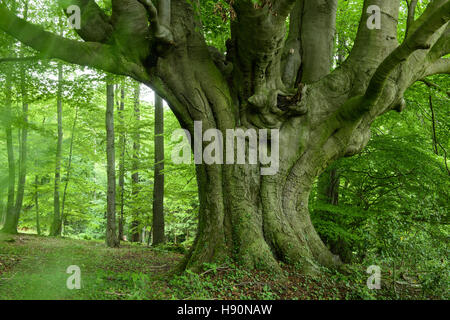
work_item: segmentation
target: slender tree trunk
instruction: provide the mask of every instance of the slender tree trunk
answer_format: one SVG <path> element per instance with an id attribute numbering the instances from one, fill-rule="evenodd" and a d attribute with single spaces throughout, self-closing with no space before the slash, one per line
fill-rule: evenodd
<path id="1" fill-rule="evenodd" d="M 162 98 L 155 94 L 155 160 L 154 179 L 153 202 L 153 245 L 157 245 L 165 242 L 164 211 L 164 133 L 164 115 L 163 102 Z"/>
<path id="2" fill-rule="evenodd" d="M 147 237 L 147 232 L 145 228 L 142 228 L 141 234 L 140 243 L 145 244 L 145 240 Z"/>
<path id="3" fill-rule="evenodd" d="M 12 126 L 12 114 L 11 107 L 12 101 L 11 97 L 12 93 L 12 71 L 7 69 L 5 78 L 5 105 L 4 124 L 6 136 L 6 142 L 8 162 L 8 192 L 4 224 L 1 232 L 13 234 L 17 234 L 17 224 L 18 218 L 16 218 L 15 201 L 15 179 L 16 181 L 15 172 L 16 172 L 15 163 L 13 139 Z M 16 3 L 12 1 L 11 7 L 11 11 L 15 13 L 16 11 Z"/>
<path id="4" fill-rule="evenodd" d="M 123 238 L 123 234 L 124 212 L 124 208 L 125 202 L 124 204 L 125 172 L 125 161 L 126 143 L 126 139 L 124 123 L 124 108 L 125 102 L 124 104 L 125 94 L 123 85 L 120 91 L 121 95 L 120 103 L 118 109 L 119 120 L 120 128 L 120 145 L 119 143 L 120 150 L 119 173 L 119 186 L 120 208 L 120 213 L 118 227 L 118 235 L 119 243 Z"/>
<path id="5" fill-rule="evenodd" d="M 64 188 L 63 192 L 63 196 L 61 206 L 61 210 L 62 230 L 63 228 L 62 233 L 64 233 L 65 226 L 66 222 L 65 207 L 67 192 L 68 187 L 70 179 L 72 166 L 73 150 L 74 139 L 76 127 L 76 125 L 78 118 L 78 107 L 76 107 L 75 112 L 75 116 L 74 121 L 72 127 L 72 132 L 70 146 L 69 152 L 69 156 L 67 168 L 66 179 Z"/>
<path id="6" fill-rule="evenodd" d="M 111 84 L 107 84 L 107 100 L 106 117 L 107 147 L 107 216 L 106 239 L 106 243 L 108 247 L 118 247 L 119 243 L 116 233 L 116 184 L 115 161 L 115 145 L 114 122 L 114 85 Z"/>
<path id="7" fill-rule="evenodd" d="M 16 211 L 15 216 L 16 221 L 15 222 L 16 226 L 18 225 L 18 221 L 21 213 L 25 189 L 27 169 L 27 150 L 28 128 L 28 101 L 26 85 L 26 75 L 25 71 L 23 67 L 21 67 L 21 82 L 22 104 L 22 120 L 23 120 L 20 138 L 19 159 L 19 176 L 15 208 Z"/>
<path id="8" fill-rule="evenodd" d="M 437 155 L 439 155 L 438 143 L 437 139 L 436 130 L 436 125 L 435 114 L 433 106 L 433 100 L 431 92 L 431 90 L 430 89 L 429 98 L 429 107 L 431 112 L 432 130 L 433 148 L 433 152 Z"/>
<path id="9" fill-rule="evenodd" d="M 319 179 L 318 188 L 318 195 L 319 201 L 334 205 L 338 205 L 339 193 L 340 176 L 337 168 L 333 167 L 329 168 L 323 172 Z"/>
<path id="10" fill-rule="evenodd" d="M 56 154 L 55 168 L 54 189 L 54 199 L 53 197 L 54 207 L 53 221 L 52 223 L 50 232 L 50 236 L 60 236 L 61 234 L 62 223 L 60 207 L 60 195 L 61 173 L 61 165 L 62 149 L 63 135 L 62 112 L 62 91 L 63 71 L 63 67 L 60 62 L 58 65 L 58 80 L 57 103 L 57 112 L 58 132 Z"/>
<path id="11" fill-rule="evenodd" d="M 139 242 L 139 230 L 140 222 L 139 224 L 140 209 L 138 205 L 139 201 L 138 199 L 139 193 L 139 172 L 140 134 L 140 88 L 138 84 L 135 89 L 134 96 L 134 112 L 135 124 L 133 142 L 133 149 L 132 172 L 132 190 L 133 206 L 131 229 L 131 242 Z"/>
<path id="12" fill-rule="evenodd" d="M 6 76 L 5 118 L 6 117 L 5 121 L 6 141 L 7 145 L 8 165 L 8 193 L 6 209 L 6 216 L 5 223 L 3 227 L 2 231 L 6 233 L 17 234 L 17 226 L 16 221 L 19 221 L 16 217 L 15 202 L 14 204 L 15 194 L 15 171 L 16 173 L 13 141 L 12 124 L 11 99 L 11 77 L 9 73 Z"/>
<path id="13" fill-rule="evenodd" d="M 15 214 L 15 224 L 17 227 L 22 208 L 23 200 L 24 196 L 26 180 L 27 168 L 27 150 L 28 128 L 28 97 L 26 83 L 26 76 L 25 67 L 22 65 L 20 68 L 20 78 L 22 101 L 22 119 L 23 121 L 22 125 L 20 138 L 19 159 L 19 175 L 15 208 L 16 213 Z M 24 20 L 27 20 L 28 12 L 28 3 L 29 2 L 25 1 Z"/>
<path id="14" fill-rule="evenodd" d="M 339 170 L 334 165 L 326 170 L 319 178 L 318 185 L 318 201 L 328 204 L 336 206 L 339 204 L 339 199 L 340 177 Z M 337 255 L 346 263 L 350 262 L 352 257 L 351 249 L 347 243 L 342 238 L 334 239 L 328 239 L 324 237 L 325 242 L 333 253 Z M 336 213 L 326 211 L 324 212 L 319 212 L 323 219 L 329 220 L 329 219 L 338 224 L 341 217 L 337 216 Z"/>
<path id="15" fill-rule="evenodd" d="M 35 199 L 34 197 L 35 202 L 36 220 L 36 224 L 37 234 L 40 235 L 41 235 L 40 221 L 39 204 L 39 179 L 37 174 L 35 177 Z"/>
<path id="16" fill-rule="evenodd" d="M 0 188 L 0 226 L 4 226 L 3 225 L 5 221 L 6 216 L 5 205 L 3 197 L 4 197 L 3 188 Z"/>
<path id="17" fill-rule="evenodd" d="M 152 240 L 152 236 L 153 232 L 152 230 L 153 230 L 151 226 L 149 233 L 148 234 L 147 245 L 150 246 Z"/>

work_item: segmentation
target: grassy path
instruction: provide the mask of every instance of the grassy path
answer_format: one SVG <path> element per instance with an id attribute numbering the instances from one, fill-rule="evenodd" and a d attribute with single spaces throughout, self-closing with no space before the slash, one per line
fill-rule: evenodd
<path id="1" fill-rule="evenodd" d="M 366 285 L 367 275 L 365 266 L 354 265 L 352 274 L 346 275 L 324 270 L 323 275 L 312 278 L 302 275 L 294 267 L 284 266 L 283 277 L 254 270 L 244 270 L 232 264 L 216 265 L 211 264 L 205 265 L 205 271 L 199 274 L 188 272 L 178 275 L 173 274 L 171 270 L 182 258 L 182 254 L 138 245 L 124 244 L 118 249 L 105 248 L 104 242 L 44 237 L 29 235 L 6 236 L 0 234 L 0 300 L 27 300 L 31 299 L 46 300 L 119 300 L 196 299 L 231 299 L 235 300 L 256 299 L 383 299 L 403 298 L 407 299 L 424 298 L 416 289 L 397 287 L 395 292 L 391 290 L 392 284 L 386 276 L 382 290 L 369 290 Z M 68 290 L 66 283 L 70 275 L 65 272 L 70 265 L 77 265 L 81 271 L 81 290 Z"/>
<path id="2" fill-rule="evenodd" d="M 333 282 L 305 279 L 294 273 L 286 273 L 288 284 L 266 274 L 234 268 L 233 266 L 220 266 L 208 265 L 202 274 L 185 273 L 176 277 L 171 270 L 183 256 L 179 254 L 137 245 L 124 244 L 120 249 L 105 248 L 104 242 L 43 237 L 28 235 L 6 236 L 0 234 L 0 300 L 19 299 L 59 300 L 96 299 L 100 300 L 121 299 L 319 299 L 323 298 L 336 299 L 340 294 Z M 70 265 L 77 265 L 81 271 L 81 290 L 69 290 L 66 285 L 67 280 L 71 275 L 65 272 Z"/>
<path id="3" fill-rule="evenodd" d="M 164 284 L 163 278 L 167 275 L 170 267 L 174 266 L 181 256 L 173 253 L 161 252 L 138 246 L 126 245 L 118 249 L 107 249 L 102 242 L 50 238 L 27 235 L 9 236 L 1 235 L 0 240 L 0 299 L 50 299 L 54 300 L 69 299 L 128 299 L 139 298 L 139 291 L 144 288 L 144 284 L 151 280 L 153 285 L 159 286 L 154 292 L 160 292 Z M 81 290 L 69 290 L 65 284 L 70 274 L 66 273 L 67 268 L 72 265 L 80 266 L 82 286 Z"/>

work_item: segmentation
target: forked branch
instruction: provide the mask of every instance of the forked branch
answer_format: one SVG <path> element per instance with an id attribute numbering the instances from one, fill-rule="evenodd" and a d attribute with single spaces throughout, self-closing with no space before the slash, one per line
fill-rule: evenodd
<path id="1" fill-rule="evenodd" d="M 345 120 L 355 121 L 361 118 L 365 114 L 369 113 L 373 110 L 382 94 L 390 74 L 400 65 L 408 59 L 412 54 L 418 50 L 428 50 L 431 48 L 433 37 L 438 30 L 448 23 L 450 19 L 450 0 L 447 0 L 437 8 L 434 8 L 431 14 L 427 14 L 427 19 L 418 19 L 422 21 L 420 26 L 413 31 L 397 49 L 396 49 L 380 64 L 372 78 L 364 95 L 355 97 L 347 101 L 341 109 L 339 114 Z M 449 59 L 440 59 L 429 72 L 438 73 L 442 73 L 448 67 L 447 63 Z"/>
<path id="2" fill-rule="evenodd" d="M 410 36 L 395 50 L 388 56 L 378 68 L 371 80 L 365 96 L 369 102 L 374 103 L 376 99 L 380 96 L 386 82 L 391 72 L 400 64 L 408 58 L 411 54 L 420 49 L 427 50 L 431 48 L 430 40 L 437 30 L 438 30 L 450 20 L 450 1 L 445 1 L 447 2 L 434 11 L 432 15 Z"/>

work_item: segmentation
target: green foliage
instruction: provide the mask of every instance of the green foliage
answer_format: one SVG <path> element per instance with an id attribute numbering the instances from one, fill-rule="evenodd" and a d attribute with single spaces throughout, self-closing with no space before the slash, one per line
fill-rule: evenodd
<path id="1" fill-rule="evenodd" d="M 334 165 L 340 176 L 338 205 L 331 205 L 318 200 L 317 193 L 313 193 L 311 199 L 312 219 L 317 231 L 334 252 L 349 261 L 365 266 L 380 265 L 385 273 L 390 273 L 391 280 L 389 292 L 384 292 L 385 297 L 394 298 L 403 298 L 418 295 L 404 288 L 417 290 L 420 295 L 446 298 L 449 284 L 448 243 L 450 230 L 448 223 L 448 209 L 450 184 L 447 153 L 449 145 L 449 97 L 441 88 L 447 88 L 449 84 L 448 77 L 435 77 L 432 81 L 438 86 L 433 89 L 421 84 L 414 85 L 406 94 L 408 109 L 401 113 L 391 113 L 376 120 L 372 129 L 372 138 L 365 150 L 355 157 L 340 160 Z M 435 143 L 430 105 L 430 95 L 432 101 L 436 139 Z M 370 298 L 367 292 L 360 292 L 358 298 Z"/>
<path id="2" fill-rule="evenodd" d="M 228 1 L 224 0 L 215 1 L 209 0 L 201 0 L 201 6 L 200 6 L 203 31 L 209 45 L 213 46 L 219 49 L 222 53 L 226 51 L 226 41 L 230 36 L 230 21 L 232 18 L 230 12 L 230 7 Z"/>

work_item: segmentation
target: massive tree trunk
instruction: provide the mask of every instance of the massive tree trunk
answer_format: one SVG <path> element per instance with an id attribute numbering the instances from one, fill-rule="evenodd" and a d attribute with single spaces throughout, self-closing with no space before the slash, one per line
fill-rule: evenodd
<path id="1" fill-rule="evenodd" d="M 111 19 L 92 1 L 73 0 L 64 2 L 81 5 L 84 22 L 78 33 L 86 42 L 63 39 L 19 19 L 0 6 L 0 28 L 48 56 L 134 78 L 152 88 L 167 101 L 182 126 L 194 136 L 194 121 L 202 122 L 203 133 L 212 128 L 218 129 L 225 137 L 228 129 L 272 129 L 270 139 L 276 140 L 275 130 L 279 130 L 279 169 L 274 175 L 261 175 L 261 164 L 196 164 L 200 203 L 198 234 L 191 251 L 186 257 L 183 267 L 199 270 L 204 262 L 220 262 L 233 258 L 246 266 L 279 270 L 278 260 L 297 265 L 307 272 L 316 272 L 318 265 L 337 266 L 340 260 L 331 254 L 317 234 L 311 222 L 308 209 L 308 198 L 314 181 L 327 166 L 340 157 L 354 155 L 364 148 L 370 137 L 370 125 L 376 117 L 391 110 L 401 111 L 404 107 L 403 92 L 416 81 L 433 74 L 450 72 L 449 59 L 441 58 L 450 52 L 449 39 L 450 0 L 433 0 L 421 17 L 410 23 L 406 39 L 399 46 L 397 38 L 397 25 L 400 1 L 365 0 L 359 29 L 349 58 L 332 72 L 331 61 L 337 0 L 276 0 L 266 1 L 236 0 L 232 2 L 231 38 L 228 42 L 226 56 L 206 45 L 197 9 L 199 1 L 180 1 L 160 0 L 156 7 L 151 0 L 113 0 Z M 367 27 L 372 4 L 381 8 L 381 29 Z M 286 42 L 286 20 L 290 15 L 290 31 Z"/>
<path id="2" fill-rule="evenodd" d="M 61 165 L 62 149 L 63 135 L 62 112 L 62 91 L 63 71 L 63 67 L 60 62 L 58 65 L 58 78 L 57 101 L 57 140 L 55 166 L 54 187 L 53 204 L 54 202 L 53 211 L 53 220 L 50 231 L 50 236 L 60 236 L 61 234 L 62 224 L 60 204 L 60 195 L 61 173 Z"/>
<path id="3" fill-rule="evenodd" d="M 164 209 L 164 131 L 164 111 L 162 98 L 155 94 L 155 124 L 154 141 L 155 153 L 154 176 L 153 201 L 153 223 L 152 227 L 153 233 L 153 245 L 157 245 L 165 242 L 165 232 Z"/>
<path id="4" fill-rule="evenodd" d="M 198 170 L 200 194 L 200 217 L 198 234 L 192 251 L 185 262 L 187 268 L 201 268 L 201 263 L 209 261 L 224 261 L 229 257 L 233 257 L 244 266 L 278 270 L 278 261 L 301 266 L 305 272 L 316 272 L 319 264 L 330 266 L 336 265 L 338 261 L 325 247 L 311 224 L 308 209 L 308 199 L 313 180 L 310 176 L 316 173 L 319 168 L 307 164 L 313 155 L 305 154 L 297 168 L 302 170 L 294 172 L 283 171 L 275 176 L 261 177 L 258 169 L 247 165 L 232 166 L 224 170 L 207 168 L 199 166 Z"/>
<path id="5" fill-rule="evenodd" d="M 115 161 L 115 144 L 114 121 L 114 84 L 107 84 L 107 102 L 105 122 L 106 123 L 107 143 L 107 151 L 106 149 L 107 157 L 107 210 L 106 214 L 107 218 L 106 235 L 106 244 L 110 247 L 116 247 L 120 244 L 116 234 L 116 184 Z"/>

